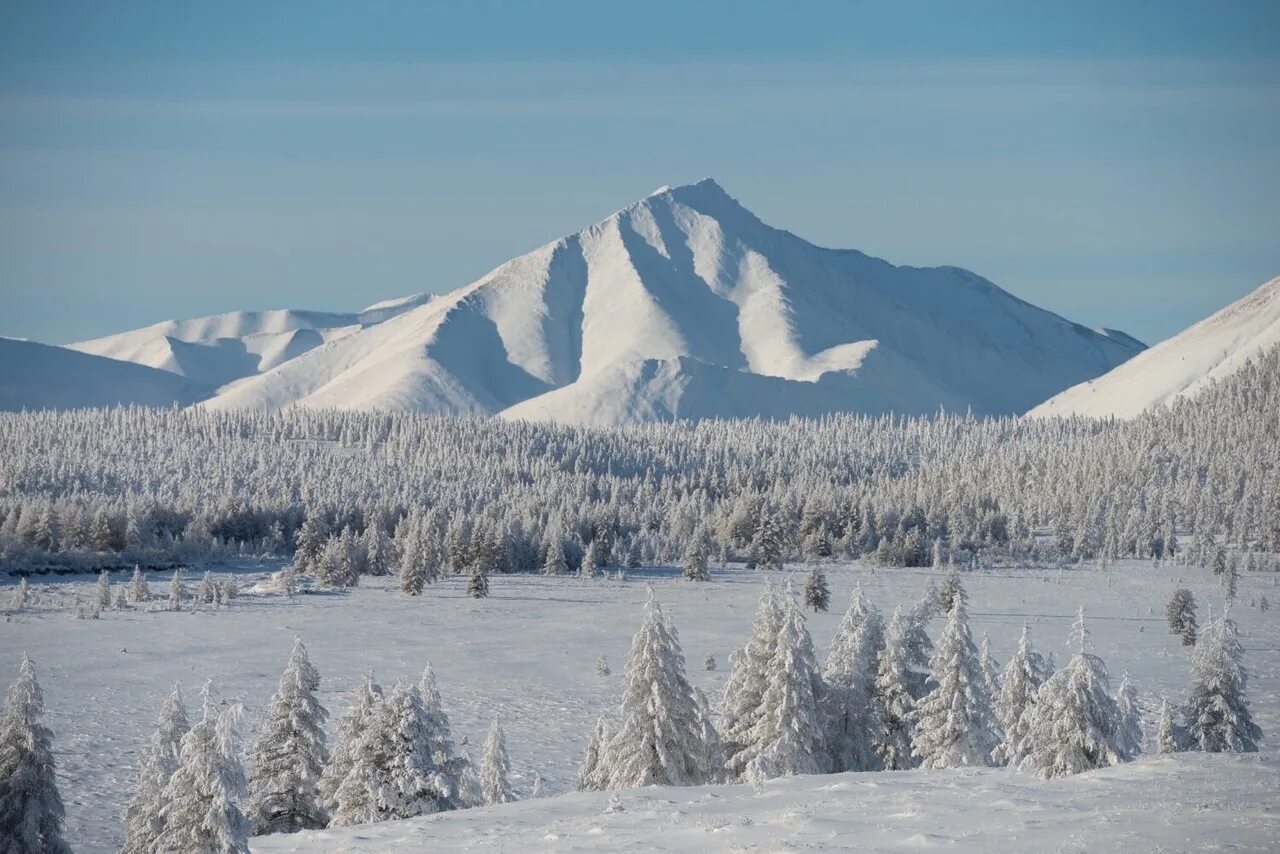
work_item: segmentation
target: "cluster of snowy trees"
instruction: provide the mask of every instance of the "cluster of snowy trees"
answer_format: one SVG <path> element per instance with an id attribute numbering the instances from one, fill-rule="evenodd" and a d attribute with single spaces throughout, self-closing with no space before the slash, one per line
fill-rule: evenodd
<path id="1" fill-rule="evenodd" d="M 1272 415 L 1280 406 L 1280 348 L 1197 396 L 1128 422 L 843 416 L 811 420 L 645 424 L 604 430 L 430 415 L 293 410 L 279 412 L 125 409 L 0 414 L 0 565 L 13 569 L 142 563 L 156 565 L 240 554 L 301 555 L 297 565 L 334 586 L 399 567 L 413 593 L 445 571 L 574 573 L 642 563 L 684 564 L 690 577 L 700 577 L 705 560 L 744 560 L 767 569 L 801 557 L 862 556 L 886 566 L 1033 560 L 1175 559 L 1203 565 L 1239 556 L 1245 568 L 1275 566 L 1259 554 L 1280 552 L 1280 431 Z"/>
<path id="2" fill-rule="evenodd" d="M 45 606 L 68 610 L 75 619 L 99 619 L 104 612 L 143 609 L 177 611 L 202 606 L 218 609 L 228 605 L 241 594 L 235 579 L 227 575 L 219 581 L 207 570 L 194 590 L 188 589 L 182 569 L 173 571 L 163 597 L 156 597 L 146 576 L 140 567 L 135 568 L 128 582 L 112 585 L 109 571 L 102 570 L 87 601 L 77 592 L 70 597 L 46 594 L 38 596 L 31 588 L 25 575 L 13 588 L 5 604 L 11 613 L 18 613 L 34 607 Z"/>
<path id="3" fill-rule="evenodd" d="M 964 588 L 953 575 L 951 581 L 908 612 L 897 608 L 887 626 L 879 612 L 856 587 L 821 668 L 796 596 L 766 584 L 747 644 L 735 653 L 716 723 L 701 692 L 690 685 L 676 632 L 650 594 L 641 628 L 633 639 L 618 716 L 598 719 L 580 769 L 580 788 L 602 790 L 653 785 L 695 785 L 723 780 L 753 782 L 793 774 L 1007 765 L 1048 779 L 1130 761 L 1142 752 L 1144 739 L 1137 693 L 1126 675 L 1113 693 L 1104 661 L 1090 651 L 1083 610 L 1073 626 L 1073 657 L 1057 672 L 1033 647 L 1025 626 L 1015 653 L 1001 671 L 985 643 L 976 644 L 969 628 Z M 1176 722 L 1167 700 L 1157 740 L 1160 750 L 1255 751 L 1260 734 L 1248 711 L 1245 670 L 1234 624 L 1225 616 L 1206 627 L 1196 651 L 1187 697 Z M 927 622 L 943 614 L 946 620 L 935 644 L 926 632 Z"/>
<path id="4" fill-rule="evenodd" d="M 142 753 L 135 790 L 124 813 L 125 854 L 166 851 L 248 852 L 249 836 L 386 820 L 514 800 L 504 733 L 495 719 L 478 770 L 453 743 L 449 723 L 430 664 L 417 685 L 398 684 L 386 695 L 369 674 L 362 680 L 349 711 L 340 724 L 333 753 L 328 750 L 325 726 L 328 715 L 316 696 L 321 680 L 300 639 L 295 646 L 246 760 L 241 755 L 241 705 L 222 702 L 210 682 L 203 689 L 200 717 L 192 723 L 177 687 L 162 704 L 155 732 Z M 55 779 L 51 732 L 42 724 L 43 700 L 32 663 L 25 657 L 0 714 L 0 850 L 20 854 L 69 851 L 62 839 L 64 810 Z"/>

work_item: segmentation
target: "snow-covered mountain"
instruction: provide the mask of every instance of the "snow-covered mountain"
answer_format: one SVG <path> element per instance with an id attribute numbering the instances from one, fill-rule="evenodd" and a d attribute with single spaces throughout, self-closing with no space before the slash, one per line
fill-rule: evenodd
<path id="1" fill-rule="evenodd" d="M 29 341 L 0 337 L 0 410 L 13 411 L 24 409 L 58 409 L 133 404 L 151 406 L 165 406 L 190 403 L 208 394 L 210 389 L 173 374 L 147 367 Z"/>
<path id="2" fill-rule="evenodd" d="M 1099 378 L 1076 385 L 1031 410 L 1028 417 L 1068 416 L 1075 415 L 1128 418 L 1177 398 L 1194 396 L 1216 379 L 1230 375 L 1252 357 L 1280 344 L 1280 277 L 1264 284 L 1248 295 L 1146 351 Z"/>
<path id="3" fill-rule="evenodd" d="M 383 304 L 395 316 L 354 329 L 333 324 L 328 339 L 273 367 L 264 362 L 205 402 L 214 408 L 306 406 L 481 413 L 579 423 L 606 423 L 676 417 L 779 416 L 843 411 L 925 413 L 943 407 L 980 413 L 1020 413 L 1072 384 L 1100 375 L 1140 351 L 1143 345 L 1120 333 L 1092 331 L 1028 304 L 974 274 L 957 268 L 902 268 L 855 251 L 825 249 L 766 225 L 709 179 L 690 186 L 663 189 L 588 228 L 510 261 L 475 282 L 424 304 Z"/>
<path id="4" fill-rule="evenodd" d="M 161 322 L 144 328 L 69 345 L 71 349 L 119 360 L 130 361 L 184 376 L 194 381 L 217 386 L 273 368 L 316 347 L 382 321 L 429 301 L 432 296 L 421 294 L 376 304 L 358 313 L 336 313 L 290 310 L 227 313 L 189 320 Z"/>

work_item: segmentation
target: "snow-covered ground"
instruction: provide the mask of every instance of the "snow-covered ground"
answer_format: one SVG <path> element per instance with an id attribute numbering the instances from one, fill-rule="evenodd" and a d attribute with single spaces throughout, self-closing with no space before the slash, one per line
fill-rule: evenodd
<path id="1" fill-rule="evenodd" d="M 225 610 L 107 612 L 98 620 L 74 620 L 47 605 L 9 617 L 0 630 L 0 671 L 7 682 L 26 650 L 36 662 L 46 699 L 68 819 L 68 836 L 76 851 L 113 851 L 120 839 L 118 817 L 132 787 L 136 764 L 161 700 L 175 680 L 184 683 L 191 706 L 205 677 L 215 678 L 224 696 L 244 701 L 251 738 L 297 634 L 304 638 L 323 679 L 321 695 L 335 726 L 361 673 L 372 667 L 383 685 L 418 677 L 428 659 L 435 667 L 456 737 L 468 736 L 475 752 L 495 714 L 506 730 L 516 788 L 524 795 L 537 769 L 551 798 L 426 819 L 254 842 L 262 850 L 616 850 L 691 849 L 950 846 L 955 850 L 1199 850 L 1214 846 L 1274 851 L 1280 836 L 1280 762 L 1269 753 L 1251 757 L 1207 756 L 1149 757 L 1134 765 L 1047 783 L 1005 770 L 834 775 L 771 782 L 759 793 L 745 786 L 623 792 L 623 813 L 603 814 L 606 795 L 573 793 L 576 767 L 597 714 L 615 709 L 630 636 L 640 621 L 647 579 L 680 632 L 692 682 L 716 698 L 727 675 L 729 653 L 745 640 L 762 581 L 759 574 L 735 567 L 715 570 L 711 584 L 683 583 L 672 569 L 633 570 L 626 581 L 497 575 L 489 600 L 467 600 L 464 579 L 451 579 L 418 598 L 406 598 L 385 582 L 367 579 L 360 589 L 297 596 L 245 595 Z M 1161 695 L 1181 699 L 1190 654 L 1163 626 L 1163 604 L 1178 583 L 1193 589 L 1202 619 L 1223 607 L 1221 589 L 1205 569 L 1123 562 L 1109 570 L 1005 570 L 964 574 L 975 637 L 986 631 L 1002 666 L 1026 620 L 1039 649 L 1065 663 L 1070 623 L 1079 604 L 1086 607 L 1095 648 L 1117 679 L 1127 669 L 1141 693 L 1150 737 Z M 1280 723 L 1280 611 L 1250 607 L 1263 594 L 1280 605 L 1280 574 L 1242 574 L 1234 617 L 1240 624 L 1254 715 L 1270 748 Z M 933 571 L 842 565 L 828 567 L 833 609 L 808 620 L 821 657 L 856 581 L 884 612 L 919 599 Z M 95 579 L 32 579 L 32 589 L 47 600 L 90 594 Z M 271 566 L 232 569 L 246 588 Z M 604 652 L 614 675 L 595 676 L 595 660 Z M 702 669 L 708 653 L 720 663 L 715 672 Z M 162 594 L 167 578 L 153 577 L 153 593 Z"/>

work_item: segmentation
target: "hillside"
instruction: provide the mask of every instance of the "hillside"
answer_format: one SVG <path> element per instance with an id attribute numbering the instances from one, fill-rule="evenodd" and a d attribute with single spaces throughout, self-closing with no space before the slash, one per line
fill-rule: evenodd
<path id="1" fill-rule="evenodd" d="M 218 408 L 324 407 L 492 414 L 570 422 L 613 423 L 660 418 L 811 415 L 836 411 L 930 413 L 941 407 L 984 414 L 1018 414 L 1072 384 L 1101 374 L 1140 351 L 1142 345 L 1121 333 L 1094 332 L 1017 299 L 983 278 L 960 269 L 899 267 L 855 251 L 824 249 L 763 223 L 710 180 L 660 191 L 588 228 L 508 262 L 475 282 L 383 322 L 339 336 L 261 374 L 250 375 L 224 389 L 206 404 Z"/>
<path id="2" fill-rule="evenodd" d="M 1028 413 L 1028 417 L 1073 416 L 1128 418 L 1177 398 L 1195 396 L 1215 381 L 1234 373 L 1247 361 L 1280 344 L 1280 277 L 1264 284 L 1248 295 L 1146 351 L 1101 377 L 1075 386 L 1048 400 Z"/>
<path id="3" fill-rule="evenodd" d="M 64 348 L 27 341 L 0 337 L 0 410 L 57 409 L 135 404 L 150 406 L 166 406 L 189 403 L 208 393 L 208 389 L 181 377 L 149 367 L 77 352 Z"/>

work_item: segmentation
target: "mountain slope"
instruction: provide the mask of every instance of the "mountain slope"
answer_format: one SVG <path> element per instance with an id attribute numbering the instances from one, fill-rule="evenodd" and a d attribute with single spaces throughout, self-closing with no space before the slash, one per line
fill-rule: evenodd
<path id="1" fill-rule="evenodd" d="M 1232 374 L 1250 358 L 1280 344 L 1280 277 L 1263 284 L 1253 292 L 1174 336 L 1160 343 L 1099 378 L 1074 386 L 1031 410 L 1027 417 L 1076 416 L 1128 418 L 1177 398 L 1193 396 L 1214 380 Z"/>
<path id="2" fill-rule="evenodd" d="M 187 320 L 161 322 L 139 329 L 68 345 L 71 349 L 115 359 L 133 362 L 184 376 L 194 381 L 217 386 L 273 368 L 320 345 L 398 315 L 430 300 L 430 295 L 421 294 L 376 304 L 358 313 L 338 313 L 292 310 L 228 313 Z"/>
<path id="3" fill-rule="evenodd" d="M 275 408 L 290 405 L 486 413 L 591 423 L 756 414 L 768 417 L 838 411 L 928 413 L 942 406 L 984 413 L 1019 413 L 1074 383 L 1099 375 L 1135 354 L 1142 345 L 1122 334 L 1093 332 L 1015 298 L 984 279 L 958 268 L 901 268 L 858 252 L 824 249 L 764 224 L 710 180 L 660 191 L 592 226 L 506 263 L 468 286 L 372 326 L 332 339 L 272 369 L 225 387 L 207 406 Z"/>
<path id="4" fill-rule="evenodd" d="M 55 409 L 133 404 L 151 406 L 166 406 L 191 403 L 208 393 L 209 389 L 178 376 L 148 367 L 77 352 L 69 349 L 16 339 L 0 338 L 0 410 Z"/>

